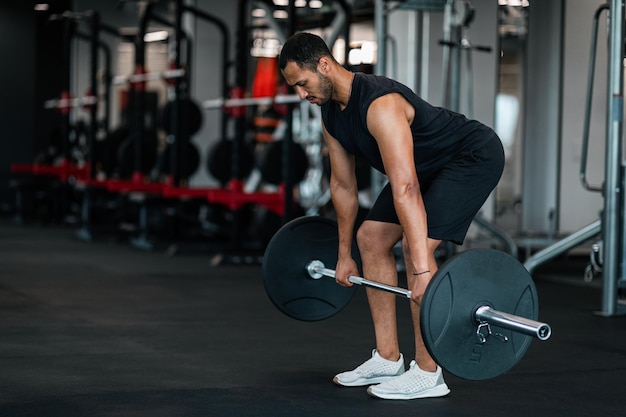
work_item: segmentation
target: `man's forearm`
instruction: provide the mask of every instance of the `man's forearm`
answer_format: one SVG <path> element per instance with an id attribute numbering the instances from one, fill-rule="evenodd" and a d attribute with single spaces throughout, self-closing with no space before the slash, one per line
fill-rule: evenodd
<path id="1" fill-rule="evenodd" d="M 351 256 L 351 250 L 354 231 L 354 226 L 358 210 L 358 197 L 356 189 L 352 190 L 338 187 L 331 187 L 331 196 L 337 217 L 339 242 L 339 257 Z"/>

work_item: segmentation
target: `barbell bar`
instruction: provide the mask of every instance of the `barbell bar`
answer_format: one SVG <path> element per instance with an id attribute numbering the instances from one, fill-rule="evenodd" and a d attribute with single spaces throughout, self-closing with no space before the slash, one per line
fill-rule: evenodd
<path id="1" fill-rule="evenodd" d="M 88 95 L 86 96 L 73 98 L 68 96 L 57 99 L 52 99 L 44 101 L 44 108 L 49 109 L 68 109 L 78 107 L 84 107 L 93 105 L 97 103 L 98 98 L 92 95 Z"/>
<path id="2" fill-rule="evenodd" d="M 112 81 L 113 85 L 122 85 L 128 83 L 132 84 L 158 80 L 168 80 L 172 79 L 181 78 L 185 76 L 185 69 L 180 68 L 178 69 L 171 69 L 160 72 L 154 72 L 140 73 L 128 75 L 119 75 L 114 77 Z"/>
<path id="3" fill-rule="evenodd" d="M 350 276 L 349 281 L 354 284 L 359 285 L 366 286 L 395 294 L 407 298 L 411 299 L 411 291 L 406 289 L 388 285 L 374 281 L 371 281 L 359 276 Z M 327 277 L 336 278 L 335 270 L 326 268 L 323 262 L 319 260 L 312 260 L 306 265 L 306 269 L 311 278 L 315 279 L 319 279 L 325 276 Z"/>
<path id="4" fill-rule="evenodd" d="M 297 103 L 303 100 L 297 95 L 294 94 L 290 95 L 280 95 L 264 97 L 227 98 L 229 99 L 223 98 L 211 99 L 203 101 L 202 106 L 206 109 L 210 109 L 238 107 L 248 106 L 263 105 L 282 104 Z"/>
<path id="5" fill-rule="evenodd" d="M 476 308 L 475 315 L 476 322 L 480 325 L 485 323 L 490 325 L 494 325 L 531 336 L 541 340 L 547 340 L 551 335 L 551 328 L 548 324 L 507 313 L 496 310 L 487 305 L 481 305 Z M 349 276 L 349 282 L 354 284 L 368 287 L 392 293 L 401 297 L 410 299 L 412 293 L 410 290 L 370 280 L 357 276 Z M 306 265 L 306 269 L 311 278 L 318 279 L 325 277 L 336 278 L 335 270 L 326 268 L 323 262 L 319 260 L 312 260 Z"/>

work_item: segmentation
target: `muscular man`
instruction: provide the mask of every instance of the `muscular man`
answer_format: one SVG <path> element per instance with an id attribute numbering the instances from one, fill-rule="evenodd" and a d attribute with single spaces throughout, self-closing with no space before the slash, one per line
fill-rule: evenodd
<path id="1" fill-rule="evenodd" d="M 321 106 L 325 140 L 329 148 L 331 168 L 330 191 L 337 215 L 339 243 L 336 279 L 341 286 L 352 286 L 347 277 L 360 274 L 351 254 L 358 203 L 354 155 L 362 156 L 375 169 L 387 175 L 388 181 L 356 233 L 356 241 L 360 252 L 364 277 L 395 286 L 398 280 L 393 248 L 401 239 L 408 284 L 412 294 L 411 308 L 415 339 L 415 356 L 406 372 L 403 356 L 400 352 L 397 333 L 395 295 L 370 288 L 366 290 L 375 332 L 375 347 L 371 358 L 353 370 L 336 375 L 333 382 L 345 386 L 368 386 L 369 395 L 389 399 L 407 399 L 446 396 L 449 392 L 441 371 L 424 346 L 419 325 L 419 306 L 426 287 L 436 270 L 435 249 L 443 240 L 462 244 L 470 224 L 499 180 L 505 162 L 501 142 L 493 130 L 480 123 L 448 110 L 430 105 L 405 86 L 389 78 L 348 71 L 336 61 L 321 37 L 307 33 L 299 33 L 289 38 L 282 49 L 279 62 L 284 78 L 300 97 Z"/>

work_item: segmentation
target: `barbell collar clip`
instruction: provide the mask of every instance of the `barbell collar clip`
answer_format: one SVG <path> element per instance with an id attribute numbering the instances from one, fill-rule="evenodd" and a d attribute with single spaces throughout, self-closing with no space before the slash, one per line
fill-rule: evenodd
<path id="1" fill-rule="evenodd" d="M 494 333 L 492 332 L 490 324 L 485 322 L 479 322 L 476 333 L 479 340 L 481 344 L 487 343 L 487 337 L 495 336 L 500 342 L 505 343 L 509 341 L 508 337 L 499 333 Z M 486 335 L 482 332 L 483 328 L 487 330 L 487 334 Z"/>

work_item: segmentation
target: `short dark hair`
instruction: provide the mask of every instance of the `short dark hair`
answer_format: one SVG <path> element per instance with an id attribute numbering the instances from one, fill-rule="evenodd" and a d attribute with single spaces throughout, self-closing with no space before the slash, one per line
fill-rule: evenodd
<path id="1" fill-rule="evenodd" d="M 317 73 L 317 65 L 320 58 L 327 56 L 335 60 L 328 47 L 322 38 L 313 34 L 304 32 L 300 32 L 290 37 L 285 43 L 282 48 L 279 59 L 280 70 L 284 70 L 290 60 L 294 62 L 301 68 L 305 68 Z"/>

